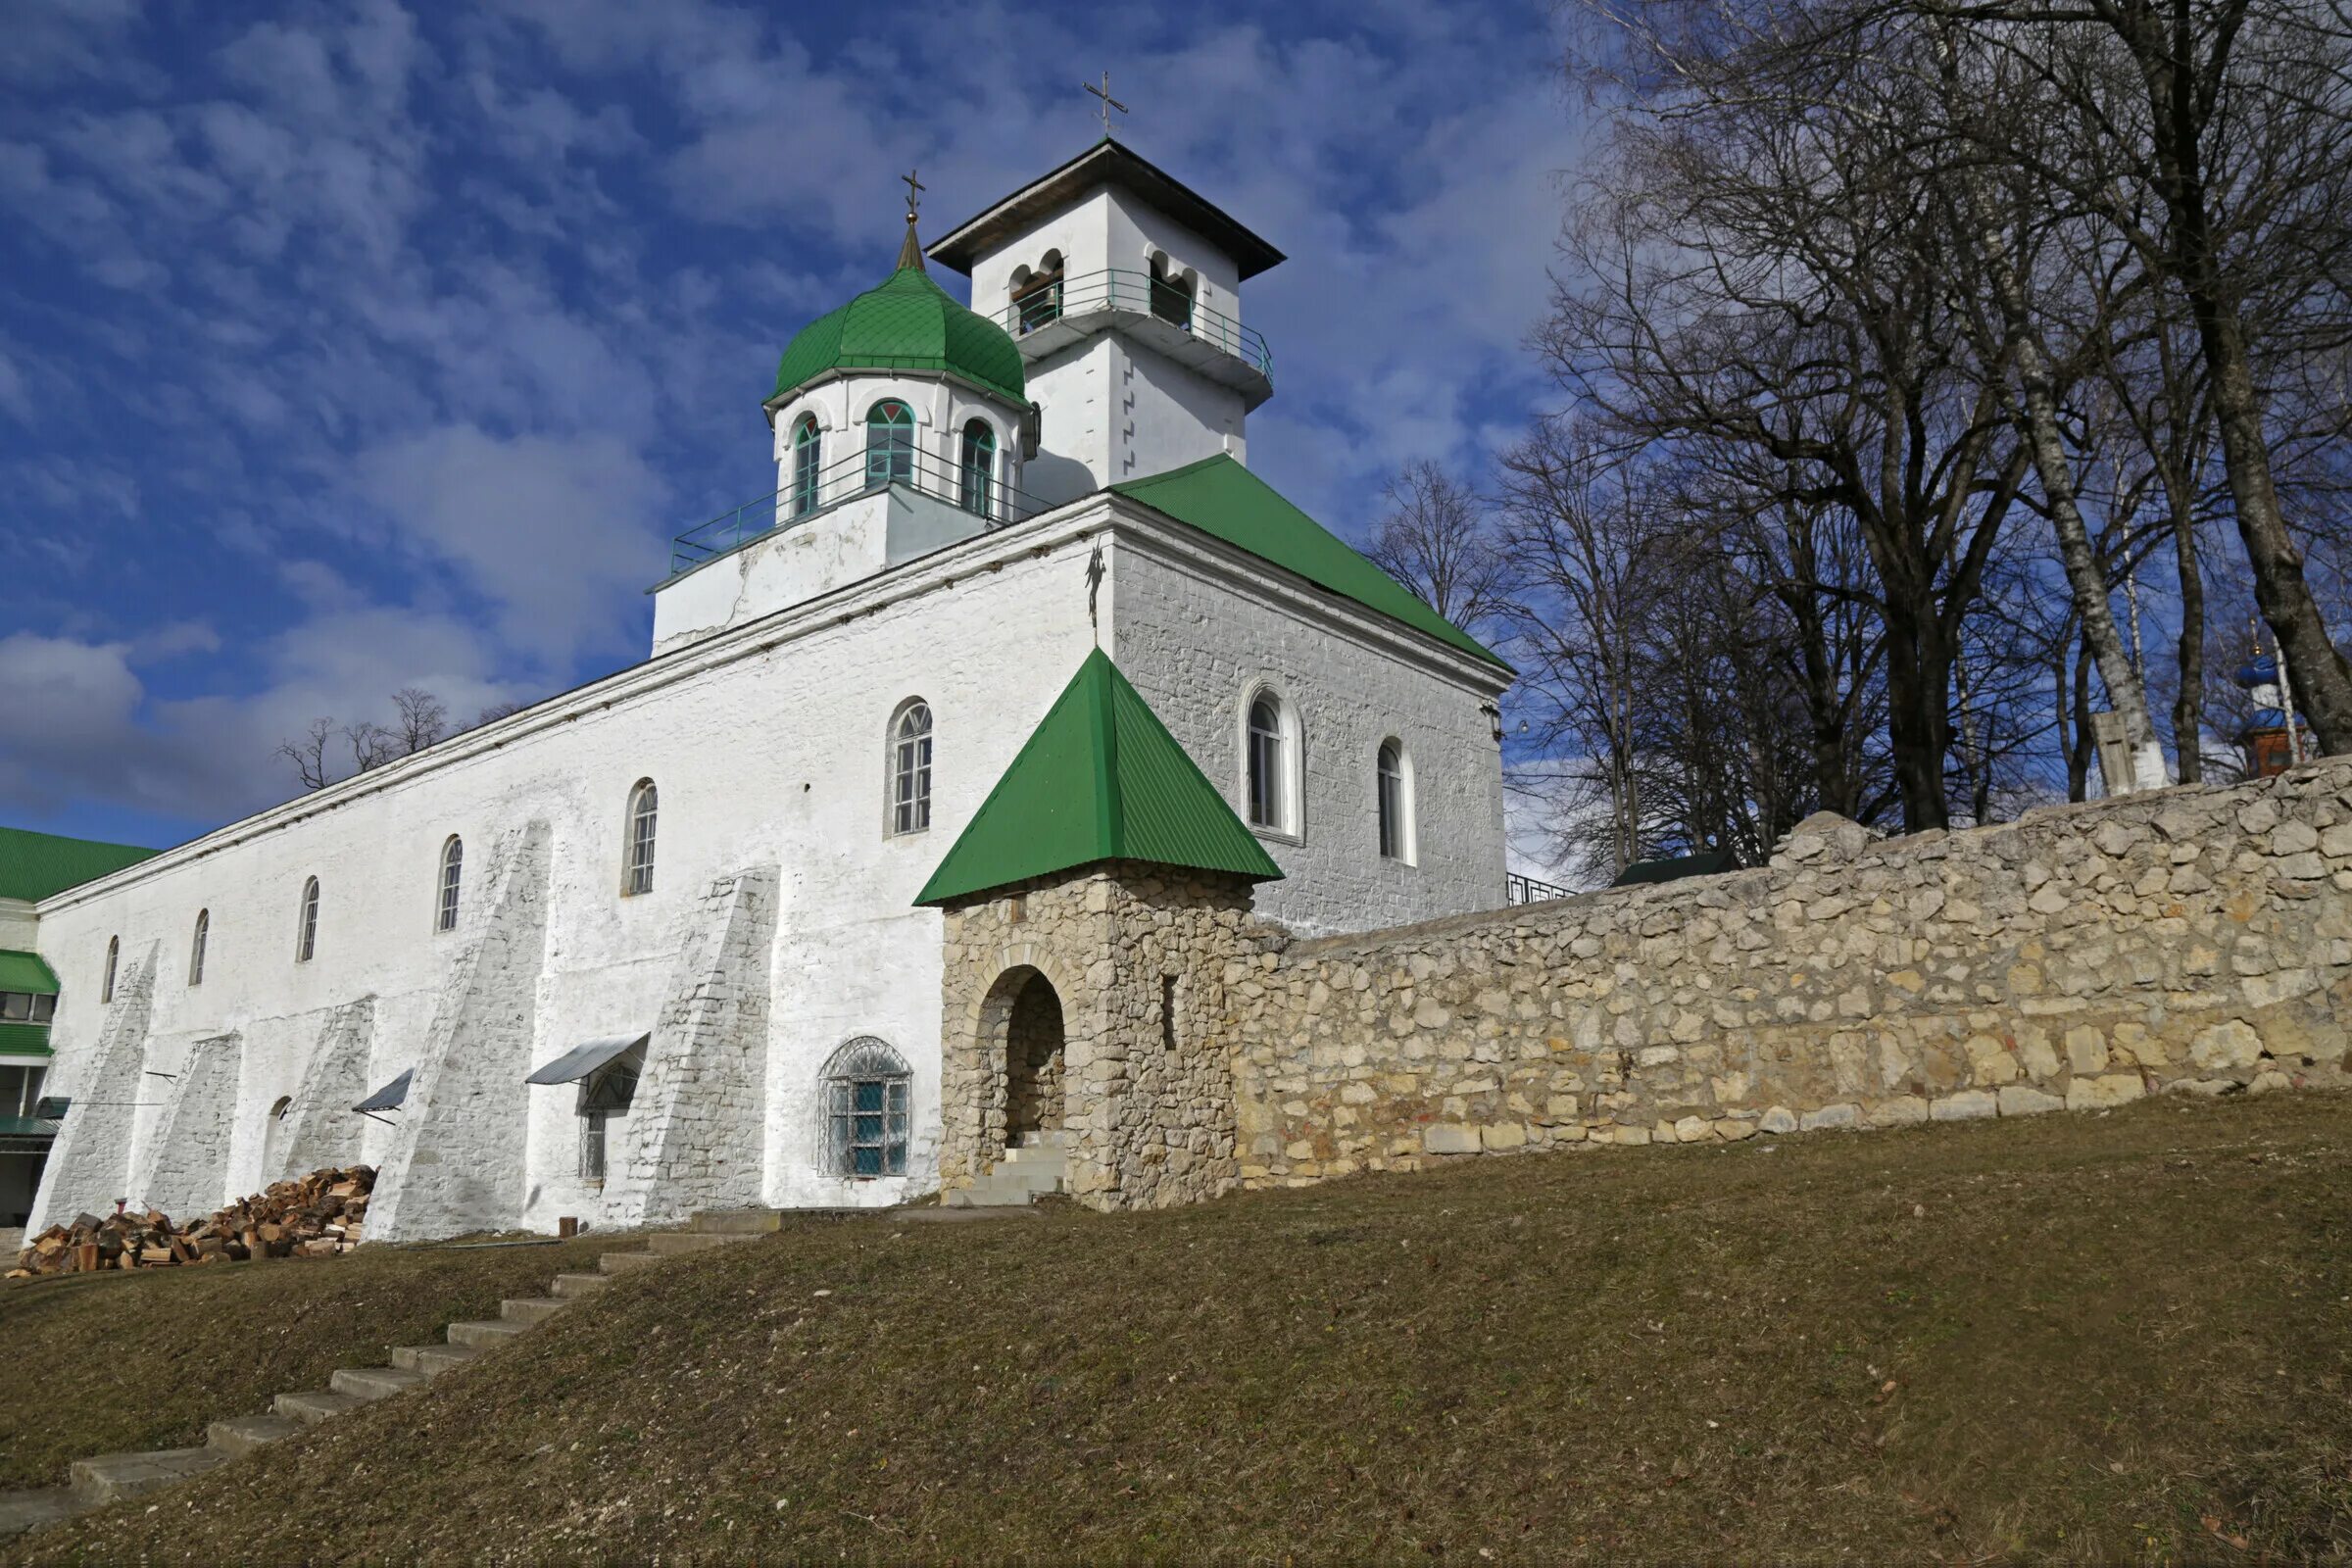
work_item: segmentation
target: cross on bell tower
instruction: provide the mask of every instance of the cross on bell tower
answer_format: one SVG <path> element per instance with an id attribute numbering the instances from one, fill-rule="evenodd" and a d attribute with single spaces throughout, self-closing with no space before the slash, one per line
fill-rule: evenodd
<path id="1" fill-rule="evenodd" d="M 919 182 L 916 170 L 911 169 L 906 175 L 899 176 L 908 188 L 906 211 L 906 229 L 897 266 L 901 270 L 912 267 L 918 270 L 927 270 L 916 231 L 920 193 L 927 188 Z"/>

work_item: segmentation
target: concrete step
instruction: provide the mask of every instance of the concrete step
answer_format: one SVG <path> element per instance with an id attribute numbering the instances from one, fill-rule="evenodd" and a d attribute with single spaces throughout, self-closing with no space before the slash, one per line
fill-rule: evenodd
<path id="1" fill-rule="evenodd" d="M 220 1450 L 232 1456 L 239 1456 L 291 1436 L 302 1428 L 302 1423 L 290 1417 L 276 1414 L 259 1414 L 214 1421 L 207 1428 L 207 1446 Z"/>
<path id="2" fill-rule="evenodd" d="M 227 1462 L 231 1455 L 217 1447 L 197 1447 L 94 1456 L 73 1461 L 70 1467 L 71 1487 L 77 1500 L 94 1507 L 138 1495 L 191 1478 Z"/>
<path id="3" fill-rule="evenodd" d="M 1028 1185 L 1000 1181 L 995 1176 L 981 1177 L 969 1187 L 951 1191 L 943 1196 L 943 1205 L 956 1208 L 1027 1207 L 1038 1190 Z"/>
<path id="4" fill-rule="evenodd" d="M 386 1366 L 382 1367 L 337 1369 L 330 1377 L 330 1391 L 369 1402 L 421 1386 L 429 1381 L 429 1375 L 421 1371 Z"/>
<path id="5" fill-rule="evenodd" d="M 547 1298 L 508 1298 L 502 1301 L 501 1316 L 503 1320 L 527 1326 L 535 1326 L 574 1303 L 572 1298 L 552 1296 Z"/>
<path id="6" fill-rule="evenodd" d="M 435 1377 L 478 1356 L 482 1352 L 472 1348 L 445 1344 L 391 1348 L 390 1362 L 396 1368 L 422 1373 L 428 1377 Z"/>
<path id="7" fill-rule="evenodd" d="M 362 1406 L 367 1401 L 346 1394 L 326 1391 L 302 1391 L 278 1394 L 273 1400 L 273 1412 L 307 1424 L 324 1421 Z"/>
<path id="8" fill-rule="evenodd" d="M 781 1229 L 782 1210 L 756 1208 L 735 1210 L 699 1210 L 690 1216 L 687 1229 L 693 1233 L 741 1237 L 771 1233 Z"/>
<path id="9" fill-rule="evenodd" d="M 502 1320 L 452 1323 L 446 1334 L 450 1344 L 481 1349 L 493 1348 L 529 1331 L 527 1325 Z"/>
<path id="10" fill-rule="evenodd" d="M 0 1541 L 61 1521 L 86 1510 L 88 1505 L 80 1501 L 69 1486 L 0 1494 Z"/>
<path id="11" fill-rule="evenodd" d="M 649 1250 L 657 1255 L 671 1256 L 701 1251 L 722 1247 L 736 1239 L 730 1236 L 687 1231 L 652 1233 L 646 1238 Z"/>
<path id="12" fill-rule="evenodd" d="M 551 1295 L 561 1298 L 577 1298 L 591 1294 L 610 1285 L 612 1276 L 602 1273 L 566 1273 L 556 1276 L 551 1285 Z"/>
<path id="13" fill-rule="evenodd" d="M 1049 1145 L 1026 1145 L 1008 1149 L 1000 1162 L 1000 1168 L 1006 1164 L 1019 1165 L 1050 1165 L 1057 1169 L 1066 1163 L 1066 1150 L 1058 1144 Z"/>
<path id="14" fill-rule="evenodd" d="M 649 1251 L 603 1253 L 598 1259 L 600 1273 L 614 1275 L 663 1261 L 662 1255 Z"/>

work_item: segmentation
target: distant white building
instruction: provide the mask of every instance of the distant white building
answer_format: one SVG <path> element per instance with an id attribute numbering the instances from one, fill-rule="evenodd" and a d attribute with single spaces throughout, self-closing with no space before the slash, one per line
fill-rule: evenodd
<path id="1" fill-rule="evenodd" d="M 1246 469 L 1245 416 L 1272 393 L 1270 356 L 1244 320 L 1243 284 L 1283 258 L 1263 240 L 1137 155 L 1107 140 L 953 229 L 927 257 L 973 279 L 969 310 L 935 283 L 912 230 L 889 278 L 795 336 L 768 400 L 779 492 L 683 537 L 656 599 L 653 658 L 624 671 L 25 906 L 6 943 L 55 974 L 45 1085 L 54 1135 L 31 1224 L 128 1200 L 191 1214 L 290 1172 L 363 1157 L 380 1167 L 374 1238 L 668 1219 L 701 1206 L 891 1204 L 936 1186 L 941 1086 L 941 915 L 916 898 L 1037 724 L 1099 646 L 1278 867 L 1256 907 L 1303 934 L 1352 930 L 1498 906 L 1505 897 L 1496 661 Z"/>

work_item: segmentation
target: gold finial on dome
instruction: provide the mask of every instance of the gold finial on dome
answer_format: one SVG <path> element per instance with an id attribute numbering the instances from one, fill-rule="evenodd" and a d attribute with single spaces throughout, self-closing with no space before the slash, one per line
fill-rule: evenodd
<path id="1" fill-rule="evenodd" d="M 915 170 L 910 169 L 908 174 L 900 177 L 908 186 L 906 228 L 897 266 L 899 270 L 912 268 L 918 270 L 926 270 L 923 256 L 916 232 L 917 215 L 920 193 L 927 188 L 920 183 Z"/>

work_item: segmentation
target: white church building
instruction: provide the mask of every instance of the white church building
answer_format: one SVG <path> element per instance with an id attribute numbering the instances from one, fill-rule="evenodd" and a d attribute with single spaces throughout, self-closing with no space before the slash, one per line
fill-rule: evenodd
<path id="1" fill-rule="evenodd" d="M 1207 783 L 1257 865 L 1208 864 L 1255 881 L 1255 913 L 1313 937 L 1494 907 L 1505 900 L 1498 701 L 1510 669 L 1249 471 L 1245 419 L 1273 393 L 1271 356 L 1247 319 L 1242 290 L 1282 255 L 1204 198 L 1108 138 L 920 248 L 912 218 L 891 275 L 793 337 L 766 402 L 778 493 L 681 537 L 655 600 L 652 656 L 627 669 L 26 905 L 4 942 L 53 978 L 41 1110 L 55 1131 L 29 1218 L 34 1228 L 125 1200 L 184 1216 L 318 1165 L 364 1159 L 380 1167 L 372 1239 L 667 1221 L 699 1207 L 891 1205 L 940 1185 L 943 914 L 925 889 L 1001 779 L 1099 651 Z M 939 286 L 942 271 L 970 277 L 969 308 Z"/>

